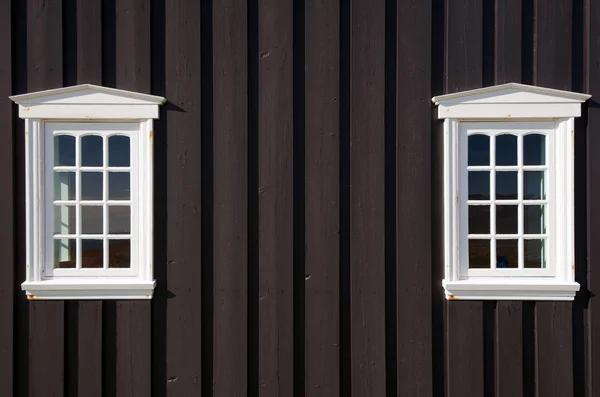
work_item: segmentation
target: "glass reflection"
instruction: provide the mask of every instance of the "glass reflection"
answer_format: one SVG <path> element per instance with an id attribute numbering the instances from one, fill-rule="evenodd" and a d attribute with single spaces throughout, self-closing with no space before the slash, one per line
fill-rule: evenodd
<path id="1" fill-rule="evenodd" d="M 524 234 L 545 234 L 546 232 L 544 213 L 544 205 L 524 205 Z"/>
<path id="2" fill-rule="evenodd" d="M 517 137 L 514 135 L 504 134 L 496 136 L 496 165 L 501 166 L 517 166 Z"/>
<path id="3" fill-rule="evenodd" d="M 81 206 L 81 225 L 83 234 L 103 234 L 103 206 Z"/>
<path id="4" fill-rule="evenodd" d="M 490 171 L 468 171 L 468 188 L 469 200 L 490 200 Z"/>
<path id="5" fill-rule="evenodd" d="M 108 141 L 108 145 L 109 167 L 126 167 L 130 166 L 130 138 L 127 136 L 111 136 Z"/>
<path id="6" fill-rule="evenodd" d="M 496 240 L 496 268 L 500 269 L 505 268 L 518 268 L 518 240 L 514 239 L 509 240 Z"/>
<path id="7" fill-rule="evenodd" d="M 103 174 L 100 172 L 81 172 L 81 182 L 82 186 L 81 193 L 81 200 L 103 200 Z"/>
<path id="8" fill-rule="evenodd" d="M 477 134 L 468 136 L 468 166 L 481 166 L 490 165 L 490 137 L 486 135 Z"/>
<path id="9" fill-rule="evenodd" d="M 524 242 L 524 268 L 546 268 L 546 258 L 545 247 L 546 249 L 545 239 L 537 239 L 529 240 L 525 239 Z"/>
<path id="10" fill-rule="evenodd" d="M 82 268 L 102 268 L 104 255 L 103 248 L 103 240 L 99 239 L 83 239 L 81 243 L 82 245 Z"/>
<path id="11" fill-rule="evenodd" d="M 109 200 L 130 200 L 130 172 L 109 172 Z"/>
<path id="12" fill-rule="evenodd" d="M 125 239 L 119 240 L 114 240 L 110 239 L 109 242 L 109 268 L 130 268 L 130 240 Z"/>
<path id="13" fill-rule="evenodd" d="M 523 165 L 545 165 L 545 155 L 546 149 L 545 140 L 545 136 L 541 134 L 531 134 L 523 136 Z"/>
<path id="14" fill-rule="evenodd" d="M 514 171 L 497 171 L 496 174 L 496 199 L 501 200 L 518 199 L 518 172 Z"/>
<path id="15" fill-rule="evenodd" d="M 54 200 L 76 200 L 76 178 L 74 172 L 54 172 Z"/>
<path id="16" fill-rule="evenodd" d="M 490 240 L 469 240 L 469 268 L 473 269 L 490 268 Z"/>
<path id="17" fill-rule="evenodd" d="M 523 175 L 524 197 L 525 200 L 536 200 L 545 199 L 545 171 L 524 171 Z"/>
<path id="18" fill-rule="evenodd" d="M 109 234 L 130 234 L 130 206 L 110 206 L 109 209 Z"/>
<path id="19" fill-rule="evenodd" d="M 471 205 L 468 208 L 469 225 L 468 234 L 490 234 L 490 206 L 484 205 L 485 206 Z"/>
<path id="20" fill-rule="evenodd" d="M 76 268 L 76 239 L 54 239 L 54 268 Z"/>
<path id="21" fill-rule="evenodd" d="M 75 143 L 76 139 L 74 136 L 64 135 L 54 135 L 54 166 L 75 166 Z"/>
<path id="22" fill-rule="evenodd" d="M 54 207 L 54 234 L 76 234 L 76 218 L 75 206 L 70 206 L 60 205 Z"/>
<path id="23" fill-rule="evenodd" d="M 93 135 L 86 135 L 81 138 L 81 166 L 99 167 L 103 167 L 103 139 L 101 136 Z"/>
<path id="24" fill-rule="evenodd" d="M 496 234 L 518 234 L 518 205 L 497 205 L 496 208 Z"/>

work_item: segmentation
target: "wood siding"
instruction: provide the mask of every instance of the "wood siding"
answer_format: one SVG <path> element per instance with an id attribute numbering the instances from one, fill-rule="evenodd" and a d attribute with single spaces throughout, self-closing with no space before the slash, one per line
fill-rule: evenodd
<path id="1" fill-rule="evenodd" d="M 0 185 L 0 253 L 0 395 L 20 397 L 204 396 L 227 397 L 457 397 L 600 396 L 600 293 L 600 190 L 600 31 L 600 4 L 587 0 L 350 0 L 0 0 Z M 431 96 L 513 81 L 593 94 L 576 123 L 575 156 L 576 277 L 582 288 L 574 302 L 447 301 L 443 298 L 442 151 L 441 123 L 435 120 Z M 155 124 L 155 298 L 150 301 L 27 301 L 19 285 L 24 279 L 24 127 L 8 95 L 89 82 L 164 96 L 168 101 Z"/>

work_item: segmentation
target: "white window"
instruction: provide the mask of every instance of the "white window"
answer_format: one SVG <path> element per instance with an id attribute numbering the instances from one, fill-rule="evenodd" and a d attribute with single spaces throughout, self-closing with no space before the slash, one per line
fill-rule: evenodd
<path id="1" fill-rule="evenodd" d="M 439 106 L 438 115 L 444 122 L 445 277 L 443 283 L 447 299 L 507 299 L 572 300 L 580 285 L 574 281 L 573 190 L 573 154 L 574 118 L 580 115 L 580 103 L 588 99 L 586 95 L 512 83 L 437 97 L 432 100 Z"/>
<path id="2" fill-rule="evenodd" d="M 19 106 L 19 116 L 25 119 L 26 143 L 26 210 L 27 278 L 21 286 L 30 299 L 150 299 L 155 285 L 152 272 L 153 239 L 152 214 L 152 119 L 158 117 L 158 107 L 165 99 L 158 97 L 90 85 L 82 85 L 11 97 Z"/>

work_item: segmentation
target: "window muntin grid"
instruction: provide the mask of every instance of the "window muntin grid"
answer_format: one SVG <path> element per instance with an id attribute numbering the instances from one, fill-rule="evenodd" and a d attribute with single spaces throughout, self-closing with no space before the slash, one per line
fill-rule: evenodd
<path id="1" fill-rule="evenodd" d="M 67 130 L 47 128 L 45 139 L 47 165 L 53 165 L 46 168 L 46 220 L 53 228 L 47 232 L 45 255 L 46 259 L 45 276 L 127 276 L 136 274 L 136 196 L 135 188 L 137 155 L 135 149 L 138 124 L 130 123 L 108 123 L 89 130 Z M 57 141 L 66 137 L 71 141 L 73 158 L 65 162 Z"/>
<path id="2" fill-rule="evenodd" d="M 461 244 L 463 269 L 461 273 L 466 276 L 545 275 L 552 271 L 551 254 L 551 215 L 550 185 L 552 174 L 552 136 L 549 129 L 498 128 L 465 128 L 461 146 L 461 188 L 468 196 L 461 206 L 463 227 L 466 237 Z M 531 157 L 531 151 L 524 148 L 543 139 L 544 146 L 537 157 Z M 503 158 L 499 160 L 498 153 L 503 153 Z"/>

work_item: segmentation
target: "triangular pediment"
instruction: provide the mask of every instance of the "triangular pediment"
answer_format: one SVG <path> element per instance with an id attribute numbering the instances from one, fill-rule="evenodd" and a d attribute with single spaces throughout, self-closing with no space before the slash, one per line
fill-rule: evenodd
<path id="1" fill-rule="evenodd" d="M 586 101 L 591 95 L 516 83 L 508 83 L 500 85 L 459 92 L 433 97 L 432 100 L 436 105 L 443 105 L 448 106 L 462 104 L 514 104 L 525 103 L 529 104 L 556 103 L 580 103 Z"/>
<path id="2" fill-rule="evenodd" d="M 25 106 L 46 104 L 49 105 L 65 105 L 69 104 L 78 105 L 159 105 L 165 102 L 164 98 L 157 96 L 89 84 L 78 85 L 12 96 L 9 98 L 20 105 Z"/>

